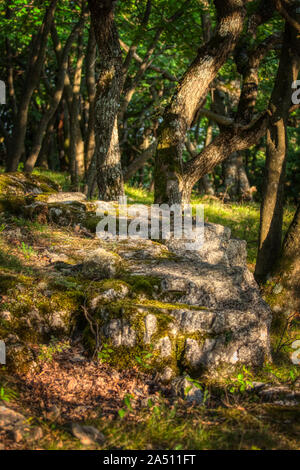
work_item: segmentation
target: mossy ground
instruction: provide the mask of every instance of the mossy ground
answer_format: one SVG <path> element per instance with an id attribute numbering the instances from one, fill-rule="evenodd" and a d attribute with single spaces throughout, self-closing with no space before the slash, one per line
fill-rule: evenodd
<path id="1" fill-rule="evenodd" d="M 258 396 L 239 391 L 242 382 L 259 381 L 276 384 L 292 384 L 300 374 L 299 367 L 290 362 L 291 342 L 299 337 L 299 318 L 296 314 L 292 319 L 283 310 L 274 313 L 271 337 L 274 362 L 259 370 L 242 369 L 222 377 L 202 377 L 203 385 L 211 396 L 205 407 L 187 406 L 185 400 L 170 401 L 162 396 L 157 398 L 157 403 L 132 411 L 125 409 L 126 413 L 123 419 L 118 416 L 108 419 L 105 414 L 87 422 L 99 428 L 106 435 L 105 449 L 115 448 L 132 449 L 299 449 L 299 407 L 284 407 L 262 404 Z M 63 310 L 74 319 L 82 316 L 82 306 L 89 302 L 90 294 L 100 293 L 112 288 L 117 291 L 123 283 L 130 289 L 130 301 L 127 308 L 143 306 L 161 315 L 159 334 L 163 336 L 164 324 L 168 322 L 168 310 L 173 308 L 173 304 L 166 304 L 152 298 L 153 289 L 159 289 L 159 279 L 140 276 L 132 276 L 124 270 L 118 280 L 87 281 L 78 275 L 65 274 L 48 267 L 51 263 L 45 253 L 63 254 L 71 265 L 81 262 L 84 251 L 99 247 L 99 240 L 87 238 L 68 227 L 60 228 L 15 216 L 2 214 L 0 222 L 0 276 L 0 311 L 11 311 L 13 321 L 0 320 L 0 336 L 4 338 L 11 334 L 18 335 L 20 342 L 39 348 L 50 343 L 51 338 L 40 334 L 26 322 L 26 315 L 35 308 L 45 317 L 54 310 Z M 254 262 L 259 220 L 259 207 L 255 204 L 224 204 L 218 201 L 195 198 L 194 203 L 204 203 L 207 221 L 230 226 L 234 236 L 248 240 L 248 257 L 250 269 Z M 84 448 L 70 433 L 65 425 L 50 421 L 30 410 L 24 409 L 44 430 L 44 437 L 36 444 L 27 442 L 16 445 L 17 448 L 73 449 Z M 16 388 L 20 395 L 10 401 L 11 405 L 23 410 L 21 386 L 13 376 L 13 370 L 8 366 L 0 371 L 0 386 Z M 140 190 L 126 187 L 129 202 L 151 203 L 152 195 Z M 280 303 L 280 293 L 276 297 L 270 284 L 264 288 L 266 299 L 273 307 Z M 54 179 L 67 191 L 68 182 L 63 177 L 54 175 Z M 120 351 L 120 368 L 128 366 L 126 355 Z M 285 215 L 285 229 L 291 219 L 293 210 L 287 209 Z M 144 351 L 132 351 L 132 362 Z M 65 334 L 57 333 L 57 341 L 64 341 Z M 116 302 L 115 307 L 124 309 L 124 304 Z M 46 174 L 53 178 L 53 173 Z"/>

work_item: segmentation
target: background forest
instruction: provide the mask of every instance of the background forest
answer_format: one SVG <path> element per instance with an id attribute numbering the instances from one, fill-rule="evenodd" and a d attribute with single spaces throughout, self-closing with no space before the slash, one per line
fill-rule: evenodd
<path id="1" fill-rule="evenodd" d="M 13 166 L 8 157 L 18 145 L 21 149 L 18 168 L 30 171 L 36 167 L 69 173 L 74 184 L 84 188 L 93 152 L 93 122 L 95 91 L 101 58 L 97 52 L 86 3 L 58 1 L 53 22 L 44 36 L 37 59 L 30 56 L 38 51 L 33 48 L 34 40 L 41 41 L 39 29 L 45 22 L 45 10 L 47 3 L 16 1 L 1 4 L 1 55 L 0 73 L 7 86 L 7 106 L 1 106 L 1 161 L 3 166 Z M 215 12 L 212 2 L 190 0 L 185 2 L 160 1 L 148 2 L 138 1 L 117 2 L 115 14 L 126 72 L 126 76 L 119 113 L 119 137 L 125 181 L 148 189 L 153 188 L 153 168 L 157 131 L 164 109 L 170 100 L 179 80 L 195 57 L 200 46 L 208 39 L 216 25 Z M 266 149 L 265 137 L 258 144 L 228 159 L 208 176 L 200 180 L 194 189 L 197 194 L 219 195 L 226 200 L 261 200 L 262 181 Z M 185 143 L 184 160 L 201 151 L 220 130 L 215 116 L 209 114 L 219 106 L 217 113 L 231 119 L 236 113 L 243 75 L 237 66 L 235 57 L 231 56 L 221 69 L 216 79 L 211 85 L 201 110 L 195 117 Z M 281 45 L 280 38 L 284 28 L 284 19 L 274 11 L 268 20 L 258 27 L 256 34 L 247 36 L 247 45 L 254 49 L 257 44 L 267 44 L 258 67 L 259 88 L 255 112 L 260 114 L 267 106 L 273 89 L 278 67 Z M 287 176 L 285 186 L 285 201 L 295 203 L 299 193 L 298 120 L 296 111 L 291 113 L 288 125 L 288 143 Z M 24 124 L 26 131 L 17 142 L 12 140 L 23 107 L 28 114 Z M 255 11 L 258 2 L 249 2 L 249 11 Z M 76 136 L 73 126 L 76 122 Z"/>

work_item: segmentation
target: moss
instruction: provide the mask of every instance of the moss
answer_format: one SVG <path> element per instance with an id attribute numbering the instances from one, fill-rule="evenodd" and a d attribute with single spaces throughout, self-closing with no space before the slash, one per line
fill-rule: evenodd
<path id="1" fill-rule="evenodd" d="M 136 294 L 143 293 L 147 294 L 147 295 L 151 296 L 153 291 L 153 285 L 146 279 L 139 279 L 132 285 L 133 290 Z"/>
<path id="2" fill-rule="evenodd" d="M 143 293 L 147 294 L 151 296 L 155 290 L 155 286 L 159 287 L 161 283 L 161 279 L 157 277 L 151 276 L 136 276 L 126 272 L 122 272 L 120 278 L 132 287 L 132 291 L 138 294 Z"/>
<path id="3" fill-rule="evenodd" d="M 11 373 L 15 373 L 20 374 L 28 372 L 31 366 L 34 359 L 31 349 L 24 344 L 17 344 L 19 345 L 14 345 L 9 349 L 7 351 L 7 358 L 6 369 Z"/>
<path id="4" fill-rule="evenodd" d="M 0 174 L 0 193 L 10 194 L 15 195 L 25 195 L 37 189 L 41 192 L 50 194 L 56 192 L 61 188 L 59 186 L 48 178 L 44 176 L 40 175 L 39 176 L 35 175 L 35 176 L 19 172 L 9 173 Z"/>
<path id="5" fill-rule="evenodd" d="M 11 333 L 18 336 L 21 342 L 25 344 L 36 344 L 47 341 L 53 333 L 52 318 L 52 314 L 57 311 L 62 325 L 55 327 L 55 334 L 61 335 L 61 332 L 64 336 L 66 331 L 71 331 L 81 312 L 81 307 L 84 303 L 85 299 L 85 294 L 79 289 L 62 289 L 46 279 L 43 281 L 45 285 L 41 290 L 39 286 L 41 279 L 22 275 L 8 277 L 4 282 L 4 287 L 9 287 L 8 291 L 9 295 L 7 302 L 2 304 L 2 308 L 10 311 L 12 320 L 8 322 L 1 321 L 2 330 L 1 333 L 4 338 Z M 46 288 L 50 290 L 52 296 L 45 295 L 42 290 Z"/>
<path id="6" fill-rule="evenodd" d="M 183 309 L 192 310 L 200 310 L 198 311 L 205 310 L 209 310 L 208 308 L 186 304 L 177 303 L 175 304 L 168 303 L 156 300 L 151 300 L 147 299 L 141 301 L 141 305 L 142 305 L 148 308 L 160 309 L 173 310 L 179 310 Z"/>
<path id="7" fill-rule="evenodd" d="M 87 213 L 84 217 L 82 221 L 82 225 L 87 229 L 93 233 L 95 233 L 98 224 L 101 219 L 101 217 L 100 217 L 95 214 L 91 213 Z"/>
<path id="8" fill-rule="evenodd" d="M 27 201 L 25 197 L 21 196 L 10 195 L 8 194 L 9 195 L 0 196 L 0 212 L 5 212 L 18 215 L 23 213 L 24 207 L 25 206 Z"/>
<path id="9" fill-rule="evenodd" d="M 13 275 L 0 272 L 0 294 L 5 294 L 11 289 L 15 287 L 17 283 L 17 277 Z"/>

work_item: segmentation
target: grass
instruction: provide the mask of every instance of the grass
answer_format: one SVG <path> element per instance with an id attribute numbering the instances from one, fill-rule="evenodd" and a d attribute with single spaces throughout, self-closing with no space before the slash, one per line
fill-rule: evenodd
<path id="1" fill-rule="evenodd" d="M 176 407 L 169 408 L 161 405 L 141 415 L 138 423 L 128 420 L 119 420 L 108 425 L 102 421 L 98 422 L 98 426 L 108 438 L 107 449 L 115 447 L 132 450 L 154 449 L 185 450 L 189 449 L 200 450 L 216 449 L 233 450 L 239 449 L 248 450 L 296 448 L 296 420 L 299 416 L 299 411 L 291 416 L 290 410 L 284 410 L 281 414 L 276 407 L 253 406 L 248 409 L 218 408 L 214 410 L 196 409 L 189 409 L 185 407 Z M 282 417 L 286 415 L 289 419 L 289 428 L 282 423 L 278 427 L 278 423 L 274 424 L 274 416 Z M 282 434 L 283 428 L 286 435 Z"/>
<path id="2" fill-rule="evenodd" d="M 300 410 L 288 407 L 284 408 L 273 405 L 264 405 L 252 403 L 242 406 L 219 407 L 212 409 L 201 407 L 191 407 L 179 402 L 171 405 L 166 401 L 161 400 L 156 404 L 139 411 L 134 411 L 122 418 L 118 417 L 111 420 L 106 417 L 88 421 L 87 424 L 95 427 L 106 436 L 104 446 L 95 446 L 89 447 L 104 450 L 118 449 L 123 450 L 214 450 L 218 449 L 227 450 L 274 450 L 299 449 L 298 440 Z M 39 444 L 39 448 L 50 449 L 87 449 L 66 431 L 66 427 L 58 424 L 43 423 L 45 438 Z"/>
<path id="3" fill-rule="evenodd" d="M 254 265 L 256 260 L 258 240 L 260 215 L 260 205 L 257 203 L 237 203 L 237 202 L 225 204 L 221 201 L 194 196 L 192 199 L 192 204 L 204 204 L 205 221 L 208 222 L 219 224 L 229 227 L 231 229 L 233 238 L 239 238 L 247 241 L 248 255 L 248 262 Z M 283 232 L 286 232 L 293 218 L 295 208 L 290 206 L 286 206 L 284 213 Z"/>
<path id="4" fill-rule="evenodd" d="M 63 191 L 70 191 L 71 187 L 71 183 L 70 176 L 67 172 L 57 172 L 49 170 L 45 170 L 40 168 L 35 168 L 33 171 L 33 175 L 42 176 L 43 176 L 47 177 L 53 181 L 57 184 L 60 185 Z"/>
<path id="5" fill-rule="evenodd" d="M 241 202 L 224 203 L 220 200 L 213 199 L 209 199 L 204 196 L 200 197 L 193 193 L 191 205 L 204 204 L 204 212 L 205 222 L 220 224 L 229 227 L 232 232 L 232 237 L 242 239 L 247 241 L 248 251 L 248 262 L 254 266 L 256 260 L 258 240 L 260 215 L 260 204 L 253 202 L 249 203 Z M 142 188 L 131 187 L 126 184 L 125 191 L 129 204 L 152 204 L 154 195 Z M 295 208 L 291 206 L 287 206 L 284 211 L 283 234 L 286 232 L 294 216 Z"/>

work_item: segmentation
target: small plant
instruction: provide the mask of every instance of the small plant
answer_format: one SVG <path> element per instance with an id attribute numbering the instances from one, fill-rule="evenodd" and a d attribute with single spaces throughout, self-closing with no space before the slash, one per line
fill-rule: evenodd
<path id="1" fill-rule="evenodd" d="M 297 370 L 296 367 L 293 367 L 289 372 L 290 378 L 293 382 L 295 381 L 298 376 Z"/>
<path id="2" fill-rule="evenodd" d="M 9 402 L 12 400 L 16 399 L 18 395 L 16 392 L 9 388 L 0 387 L 0 400 L 4 401 L 5 402 Z"/>
<path id="3" fill-rule="evenodd" d="M 113 349 L 111 349 L 107 343 L 106 343 L 102 345 L 101 351 L 99 351 L 97 355 L 98 357 L 103 363 L 108 362 L 110 358 L 112 353 L 114 352 Z"/>
<path id="4" fill-rule="evenodd" d="M 130 394 L 127 394 L 124 399 L 124 403 L 126 407 L 126 409 L 122 408 L 123 409 L 118 410 L 118 413 L 121 419 L 123 419 L 126 415 L 128 412 L 133 411 L 131 403 L 131 401 L 134 397 Z"/>
<path id="5" fill-rule="evenodd" d="M 22 241 L 21 248 L 22 252 L 26 259 L 28 259 L 33 255 L 35 254 L 34 250 L 31 246 L 27 245 L 23 242 Z"/>
<path id="6" fill-rule="evenodd" d="M 253 377 L 252 373 L 244 366 L 243 365 L 242 372 L 238 374 L 234 381 L 231 385 L 230 390 L 229 388 L 230 393 L 235 393 L 239 392 L 241 393 L 245 392 L 248 388 L 253 388 L 253 380 L 252 382 Z"/>
<path id="7" fill-rule="evenodd" d="M 50 362 L 52 361 L 55 354 L 60 353 L 70 348 L 69 344 L 65 342 L 58 342 L 57 339 L 56 339 L 52 337 L 49 345 L 43 345 L 42 344 L 40 353 L 37 359 L 41 362 Z"/>
<path id="8" fill-rule="evenodd" d="M 135 356 L 135 359 L 140 366 L 146 369 L 148 369 L 151 367 L 148 361 L 152 358 L 153 354 L 152 352 L 146 351 L 142 351 L 140 354 L 140 356 Z"/>
<path id="9" fill-rule="evenodd" d="M 1 233 L 5 230 L 6 226 L 5 224 L 1 224 L 0 227 L 0 233 Z"/>

